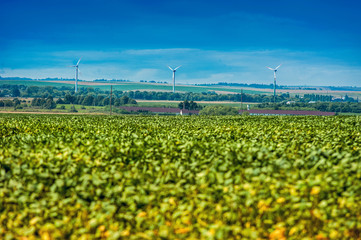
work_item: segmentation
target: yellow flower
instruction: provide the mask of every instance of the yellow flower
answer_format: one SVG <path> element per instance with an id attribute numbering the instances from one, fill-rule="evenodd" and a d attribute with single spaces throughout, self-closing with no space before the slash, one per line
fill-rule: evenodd
<path id="1" fill-rule="evenodd" d="M 104 230 L 105 232 L 105 227 L 106 226 L 102 225 L 98 227 L 99 231 L 103 232 Z"/>
<path id="2" fill-rule="evenodd" d="M 173 205 L 176 205 L 175 199 L 172 197 L 170 198 L 169 199 L 169 203 Z"/>
<path id="3" fill-rule="evenodd" d="M 333 239 L 338 239 L 339 238 L 339 234 L 337 230 L 332 230 L 330 234 L 330 238 Z"/>
<path id="4" fill-rule="evenodd" d="M 148 214 L 146 212 L 142 211 L 143 212 L 139 212 L 137 216 L 138 217 L 144 217 Z"/>
<path id="5" fill-rule="evenodd" d="M 298 229 L 296 228 L 298 227 L 292 227 L 289 232 L 289 236 L 291 236 L 295 233 L 296 233 Z"/>
<path id="6" fill-rule="evenodd" d="M 285 228 L 276 228 L 269 236 L 270 239 L 273 240 L 286 240 L 286 238 L 284 234 L 285 232 Z"/>
<path id="7" fill-rule="evenodd" d="M 318 195 L 320 193 L 321 189 L 319 186 L 314 186 L 316 187 L 312 187 L 310 194 L 313 195 Z"/>
<path id="8" fill-rule="evenodd" d="M 192 230 L 188 227 L 184 228 L 180 228 L 175 230 L 175 233 L 178 234 L 184 234 L 189 232 Z"/>
<path id="9" fill-rule="evenodd" d="M 41 219 L 39 217 L 35 217 L 31 219 L 29 223 L 31 224 L 29 225 L 34 225 Z"/>
<path id="10" fill-rule="evenodd" d="M 269 209 L 269 205 L 263 200 L 261 200 L 259 201 L 257 206 L 260 211 L 260 212 L 264 212 L 268 210 Z"/>
<path id="11" fill-rule="evenodd" d="M 122 236 L 129 236 L 130 235 L 130 231 L 128 230 L 123 230 L 121 233 Z"/>

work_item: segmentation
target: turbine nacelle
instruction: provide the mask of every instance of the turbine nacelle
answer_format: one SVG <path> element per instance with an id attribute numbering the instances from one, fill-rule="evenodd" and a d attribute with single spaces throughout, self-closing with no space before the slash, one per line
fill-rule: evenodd
<path id="1" fill-rule="evenodd" d="M 183 65 L 181 65 L 173 69 L 169 66 L 167 67 L 174 72 L 177 72 L 175 71 Z"/>
<path id="2" fill-rule="evenodd" d="M 273 71 L 277 72 L 277 69 L 283 64 L 281 64 L 275 68 L 266 67 L 269 69 Z"/>
<path id="3" fill-rule="evenodd" d="M 81 58 L 80 58 L 77 63 L 76 65 L 72 65 L 68 67 L 77 67 L 78 69 L 79 65 L 79 64 L 81 60 Z"/>

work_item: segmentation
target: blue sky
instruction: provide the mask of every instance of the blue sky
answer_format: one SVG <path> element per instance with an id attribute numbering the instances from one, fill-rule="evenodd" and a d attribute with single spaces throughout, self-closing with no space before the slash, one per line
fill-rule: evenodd
<path id="1" fill-rule="evenodd" d="M 273 80 L 273 73 L 265 67 L 283 64 L 278 73 L 278 85 L 336 85 L 361 86 L 361 7 L 361 2 L 348 0 L 340 1 L 303 0 L 245 1 L 240 0 L 216 1 L 185 0 L 181 1 L 110 0 L 72 0 L 33 1 L 19 0 L 0 0 L 0 75 L 39 78 L 53 77 L 74 78 L 74 69 L 66 66 L 75 64 L 78 58 L 82 57 L 80 79 L 90 80 L 102 78 L 111 79 L 170 81 L 172 74 L 167 65 L 175 66 L 182 65 L 177 74 L 177 83 L 210 83 L 225 82 L 270 84 Z"/>

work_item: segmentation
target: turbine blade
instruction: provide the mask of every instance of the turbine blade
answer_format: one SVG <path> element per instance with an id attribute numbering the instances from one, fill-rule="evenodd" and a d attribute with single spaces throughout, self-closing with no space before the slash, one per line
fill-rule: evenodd
<path id="1" fill-rule="evenodd" d="M 175 70 L 176 70 L 182 66 L 182 65 L 179 66 L 174 69 Z"/>
<path id="2" fill-rule="evenodd" d="M 274 69 L 276 70 L 283 64 L 281 64 Z"/>
<path id="3" fill-rule="evenodd" d="M 267 68 L 273 71 L 275 70 L 275 69 L 268 67 Z"/>
<path id="4" fill-rule="evenodd" d="M 78 65 L 80 63 L 81 59 L 82 58 L 80 58 L 77 63 L 76 65 Z"/>
<path id="5" fill-rule="evenodd" d="M 170 70 L 174 71 L 173 70 L 170 66 L 168 66 Z"/>

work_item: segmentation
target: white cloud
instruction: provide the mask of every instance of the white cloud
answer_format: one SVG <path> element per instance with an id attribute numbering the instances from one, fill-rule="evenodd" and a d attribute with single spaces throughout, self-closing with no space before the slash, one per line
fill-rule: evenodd
<path id="1" fill-rule="evenodd" d="M 137 50 L 131 49 L 133 50 L 128 50 L 124 51 L 124 54 L 135 55 L 156 55 L 163 54 L 161 55 L 176 54 L 181 54 L 197 51 L 197 49 L 189 48 L 170 48 L 168 49 L 143 49 Z"/>
<path id="2" fill-rule="evenodd" d="M 34 79 L 47 78 L 74 78 L 73 69 L 68 68 L 70 69 L 69 73 L 68 73 L 62 68 L 41 68 L 21 69 L 16 69 L 6 68 L 2 69 L 3 72 L 2 77 L 29 77 Z"/>
<path id="3" fill-rule="evenodd" d="M 126 79 L 136 81 L 143 80 L 170 81 L 172 74 L 167 65 L 176 66 L 183 65 L 177 72 L 177 83 L 211 83 L 224 82 L 257 83 L 269 84 L 273 82 L 273 73 L 265 67 L 284 63 L 278 72 L 278 85 L 345 85 L 360 86 L 361 81 L 361 66 L 350 66 L 340 60 L 311 52 L 299 52 L 282 49 L 278 50 L 250 51 L 225 51 L 205 50 L 186 48 L 187 49 L 172 48 L 170 49 L 151 49 L 108 51 L 77 51 L 55 52 L 44 54 L 45 60 L 51 56 L 58 60 L 53 67 L 20 69 L 0 68 L 1 76 L 11 76 L 41 78 L 53 77 L 74 78 L 74 69 L 65 66 L 65 62 L 70 62 L 69 65 L 76 61 L 78 57 L 82 57 L 80 68 L 81 72 L 80 79 L 91 80 L 103 78 L 108 79 Z"/>

